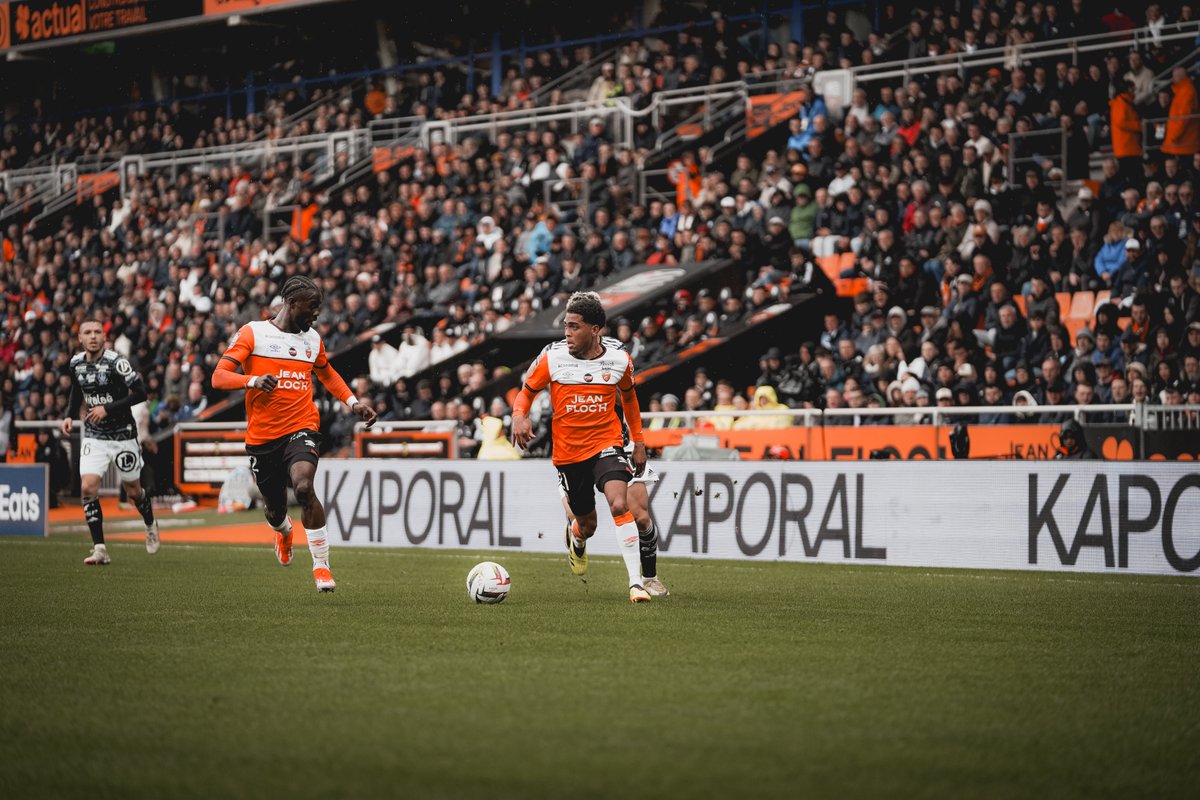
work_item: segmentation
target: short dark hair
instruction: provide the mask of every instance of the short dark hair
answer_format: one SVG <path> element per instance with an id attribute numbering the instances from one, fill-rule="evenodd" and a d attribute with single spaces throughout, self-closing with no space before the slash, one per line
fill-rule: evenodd
<path id="1" fill-rule="evenodd" d="M 294 275 L 286 280 L 282 286 L 280 294 L 285 303 L 307 297 L 315 298 L 319 304 L 323 299 L 323 292 L 314 280 L 304 275 Z"/>
<path id="2" fill-rule="evenodd" d="M 606 313 L 598 294 L 594 292 L 575 292 L 569 299 L 566 305 L 565 313 L 578 313 L 586 324 L 603 327 L 606 323 Z"/>

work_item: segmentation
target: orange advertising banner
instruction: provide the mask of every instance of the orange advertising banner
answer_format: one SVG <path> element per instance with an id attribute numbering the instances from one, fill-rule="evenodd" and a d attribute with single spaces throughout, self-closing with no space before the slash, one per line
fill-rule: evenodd
<path id="1" fill-rule="evenodd" d="M 790 92 L 781 94 L 765 94 L 750 97 L 747 106 L 747 139 L 753 139 L 798 113 L 802 100 L 801 92 Z"/>
<path id="2" fill-rule="evenodd" d="M 234 13 L 253 13 L 274 6 L 299 3 L 304 0 L 204 0 L 203 10 L 204 16 L 209 16 Z"/>
<path id="3" fill-rule="evenodd" d="M 889 458 L 905 460 L 939 460 L 952 458 L 949 439 L 952 427 L 880 425 L 860 427 L 821 426 L 780 429 L 724 430 L 661 429 L 645 431 L 646 446 L 655 449 L 679 444 L 685 434 L 699 433 L 719 436 L 722 446 L 739 450 L 743 460 L 760 460 L 766 458 L 771 447 L 784 446 L 793 460 L 868 460 L 873 452 L 886 453 Z M 997 426 L 970 426 L 971 458 L 1034 460 L 1052 459 L 1056 451 L 1051 437 L 1059 431 L 1056 425 L 1001 425 Z"/>
<path id="4" fill-rule="evenodd" d="M 11 41 L 10 24 L 10 8 L 8 2 L 0 2 L 0 51 L 6 50 L 10 45 Z"/>

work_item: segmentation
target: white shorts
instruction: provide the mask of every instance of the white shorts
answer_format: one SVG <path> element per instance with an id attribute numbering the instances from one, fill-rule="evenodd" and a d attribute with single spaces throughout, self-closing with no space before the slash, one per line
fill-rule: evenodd
<path id="1" fill-rule="evenodd" d="M 106 440 L 83 438 L 79 464 L 80 475 L 106 475 L 110 465 L 114 465 L 122 481 L 131 482 L 139 479 L 143 464 L 140 446 L 136 440 Z"/>
<path id="2" fill-rule="evenodd" d="M 641 476 L 635 476 L 630 479 L 629 483 L 653 484 L 658 482 L 659 477 L 648 462 Z M 559 489 L 560 496 L 565 499 L 568 495 L 562 480 L 555 483 Z"/>

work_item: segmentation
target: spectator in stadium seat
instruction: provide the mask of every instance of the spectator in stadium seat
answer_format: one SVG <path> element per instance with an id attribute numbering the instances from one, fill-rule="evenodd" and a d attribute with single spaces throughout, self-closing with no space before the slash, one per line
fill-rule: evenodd
<path id="1" fill-rule="evenodd" d="M 192 382 L 187 388 L 187 402 L 180 408 L 176 417 L 176 422 L 183 422 L 192 420 L 200 416 L 207 409 L 208 401 L 204 393 L 204 385 L 199 382 Z"/>
<path id="2" fill-rule="evenodd" d="M 1090 290 L 1105 288 L 1111 288 L 1113 277 L 1125 259 L 1126 251 L 1126 242 L 1130 240 L 1126 227 L 1121 222 L 1115 221 L 1110 224 L 1102 245 L 1096 253 L 1093 263 L 1093 274 L 1085 280 L 1081 277 L 1080 286 Z"/>
<path id="3" fill-rule="evenodd" d="M 377 334 L 372 337 L 372 349 L 368 356 L 370 378 L 373 383 L 382 386 L 391 385 L 399 375 L 399 355 L 397 350 Z"/>
<path id="4" fill-rule="evenodd" d="M 1118 267 L 1111 276 L 1111 295 L 1114 299 L 1130 297 L 1142 290 L 1147 281 L 1147 273 L 1146 264 L 1141 254 L 1141 245 L 1137 238 L 1130 238 L 1124 242 L 1124 258 Z"/>

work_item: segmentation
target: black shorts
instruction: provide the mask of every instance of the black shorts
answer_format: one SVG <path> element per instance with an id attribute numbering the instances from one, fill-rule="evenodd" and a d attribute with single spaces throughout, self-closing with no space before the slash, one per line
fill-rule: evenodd
<path id="1" fill-rule="evenodd" d="M 246 450 L 250 457 L 250 465 L 257 485 L 268 507 L 286 504 L 286 492 L 292 465 L 299 462 L 318 463 L 320 433 L 304 429 L 259 445 L 247 445 Z"/>
<path id="2" fill-rule="evenodd" d="M 634 475 L 627 456 L 623 449 L 616 447 L 611 447 L 582 462 L 557 466 L 560 484 L 566 494 L 571 512 L 577 517 L 584 516 L 593 512 L 596 508 L 595 497 L 595 490 L 603 491 L 604 485 L 611 480 L 617 480 L 628 483 Z"/>

